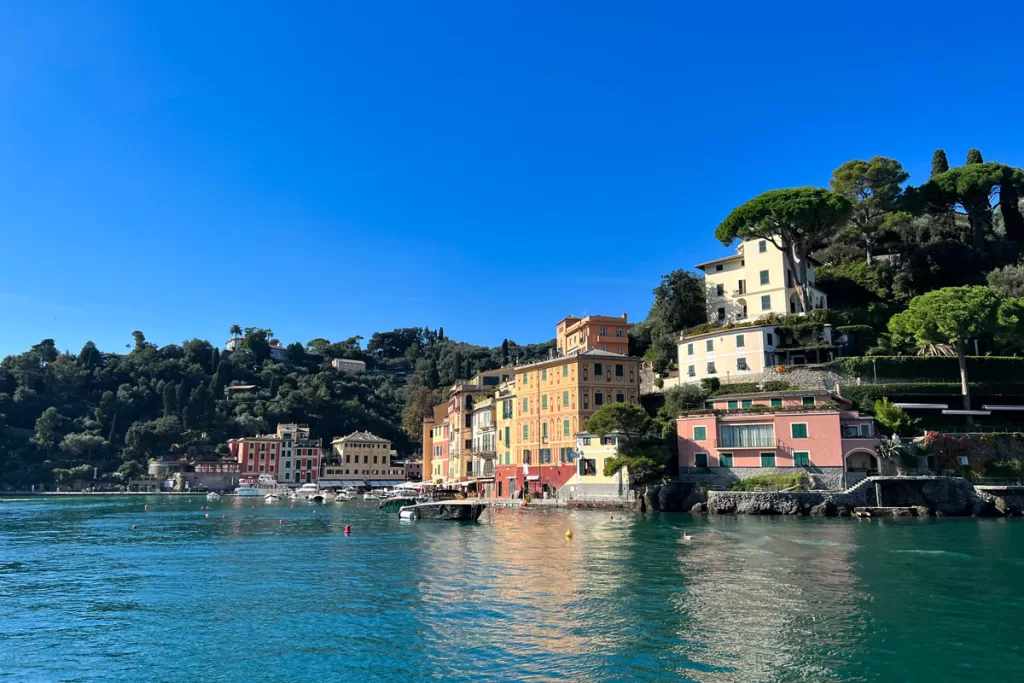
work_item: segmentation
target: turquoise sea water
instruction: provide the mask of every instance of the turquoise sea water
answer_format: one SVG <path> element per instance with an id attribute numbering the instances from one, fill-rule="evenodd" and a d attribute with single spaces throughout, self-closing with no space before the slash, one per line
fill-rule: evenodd
<path id="1" fill-rule="evenodd" d="M 788 518 L 659 516 L 508 509 L 488 511 L 478 524 L 405 522 L 350 503 L 317 508 L 227 500 L 212 504 L 207 520 L 201 498 L 124 498 L 0 500 L 0 680 L 61 681 L 573 680 L 818 681 L 976 681 L 1024 679 L 1024 642 L 1019 632 L 1024 601 L 1024 520 L 831 520 Z M 685 527 L 694 541 L 679 540 Z"/>

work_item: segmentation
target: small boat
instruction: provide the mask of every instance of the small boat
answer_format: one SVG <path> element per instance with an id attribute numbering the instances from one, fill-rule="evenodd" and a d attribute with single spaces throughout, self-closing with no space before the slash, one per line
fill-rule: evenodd
<path id="1" fill-rule="evenodd" d="M 208 501 L 215 501 L 220 500 L 221 496 L 217 493 L 215 492 L 211 492 L 207 494 L 206 499 Z"/>
<path id="2" fill-rule="evenodd" d="M 420 503 L 402 507 L 399 511 L 399 518 L 417 520 L 424 519 L 458 521 L 476 521 L 487 507 L 487 503 L 476 500 L 449 500 Z"/>
<path id="3" fill-rule="evenodd" d="M 236 488 L 236 494 L 240 497 L 265 497 L 268 495 L 275 495 L 279 496 L 286 495 L 289 491 L 288 487 L 278 483 L 276 479 L 272 476 L 267 474 L 259 474 L 258 479 L 246 478 L 240 479 L 240 486 Z"/>
<path id="4" fill-rule="evenodd" d="M 357 492 L 351 489 L 343 489 L 337 492 L 334 502 L 337 503 L 342 503 L 351 500 L 355 500 L 357 497 Z"/>
<path id="5" fill-rule="evenodd" d="M 378 504 L 378 510 L 382 512 L 400 512 L 402 508 L 418 504 L 421 501 L 412 496 L 403 496 L 401 497 L 396 496 L 380 500 Z"/>
<path id="6" fill-rule="evenodd" d="M 383 496 L 379 495 L 377 492 L 369 491 L 363 494 L 363 500 L 382 500 Z"/>
<path id="7" fill-rule="evenodd" d="M 277 502 L 281 500 L 280 496 L 273 494 L 267 494 L 264 499 L 266 503 L 272 503 Z"/>

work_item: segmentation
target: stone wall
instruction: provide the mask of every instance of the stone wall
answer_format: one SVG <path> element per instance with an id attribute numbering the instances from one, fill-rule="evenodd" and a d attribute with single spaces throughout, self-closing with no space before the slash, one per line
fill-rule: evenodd
<path id="1" fill-rule="evenodd" d="M 855 507 L 891 507 L 916 508 L 918 515 L 925 514 L 940 516 L 998 516 L 1010 514 L 1021 514 L 1024 509 L 1024 491 L 998 496 L 986 491 L 978 491 L 965 479 L 952 477 L 921 476 L 917 477 L 869 477 L 846 491 L 817 491 L 782 493 L 761 493 L 722 491 L 707 491 L 707 503 L 697 503 L 691 511 L 718 514 L 798 514 L 849 515 Z"/>
<path id="2" fill-rule="evenodd" d="M 735 468 L 721 467 L 712 468 L 691 468 L 680 473 L 679 480 L 685 483 L 702 483 L 709 488 L 728 488 L 736 481 L 764 475 L 789 475 L 803 473 L 807 474 L 811 489 L 834 490 L 841 490 L 845 488 L 844 471 L 842 467 L 785 467 L 763 468 L 739 467 Z"/>

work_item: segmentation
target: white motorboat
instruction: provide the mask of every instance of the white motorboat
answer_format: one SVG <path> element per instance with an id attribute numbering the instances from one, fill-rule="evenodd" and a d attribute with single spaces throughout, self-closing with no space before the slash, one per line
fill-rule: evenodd
<path id="1" fill-rule="evenodd" d="M 266 503 L 272 503 L 280 501 L 281 497 L 279 495 L 271 494 L 267 494 L 264 499 Z"/>
<path id="2" fill-rule="evenodd" d="M 208 501 L 215 501 L 220 500 L 221 496 L 217 493 L 215 492 L 211 492 L 207 494 L 206 499 Z"/>
<path id="3" fill-rule="evenodd" d="M 373 491 L 368 491 L 362 495 L 363 500 L 376 500 L 378 501 L 383 499 L 384 497 L 378 493 Z"/>
<path id="4" fill-rule="evenodd" d="M 240 497 L 265 497 L 269 495 L 284 496 L 289 492 L 288 487 L 278 483 L 276 479 L 272 476 L 267 474 L 259 474 L 258 479 L 246 478 L 240 479 L 240 486 L 236 488 L 236 494 Z"/>
<path id="5" fill-rule="evenodd" d="M 334 501 L 336 503 L 341 503 L 352 500 L 356 500 L 358 497 L 358 493 L 355 489 L 347 488 L 338 491 Z"/>

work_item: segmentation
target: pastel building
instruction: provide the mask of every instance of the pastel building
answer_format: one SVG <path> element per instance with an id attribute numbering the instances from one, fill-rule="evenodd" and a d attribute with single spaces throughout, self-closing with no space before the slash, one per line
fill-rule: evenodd
<path id="1" fill-rule="evenodd" d="M 755 319 L 771 313 L 781 315 L 805 313 L 797 286 L 797 278 L 787 264 L 784 254 L 770 240 L 754 239 L 740 243 L 734 255 L 698 264 L 697 268 L 704 272 L 710 322 L 725 322 Z M 812 308 L 827 308 L 827 295 L 816 287 L 813 263 L 807 262 L 806 277 Z"/>
<path id="2" fill-rule="evenodd" d="M 708 400 L 703 409 L 680 416 L 677 420 L 680 471 L 683 478 L 707 479 L 703 475 L 710 475 L 721 483 L 766 473 L 806 472 L 815 486 L 831 488 L 846 486 L 878 469 L 877 449 L 878 441 L 872 418 L 860 416 L 847 400 L 838 395 L 821 391 L 789 391 L 721 396 Z"/>
<path id="3" fill-rule="evenodd" d="M 428 480 L 439 484 L 448 478 L 449 426 L 447 402 L 434 407 L 432 416 L 424 420 L 423 449 L 424 453 L 423 470 L 425 477 L 424 481 Z"/>
<path id="4" fill-rule="evenodd" d="M 496 426 L 495 411 L 496 401 L 492 396 L 475 403 L 472 413 L 472 460 L 471 467 L 468 473 L 469 481 L 477 482 L 477 489 L 480 494 L 488 497 L 492 496 L 495 480 L 496 452 Z"/>
<path id="5" fill-rule="evenodd" d="M 272 435 L 260 435 L 229 440 L 228 447 L 232 458 L 238 463 L 241 475 L 265 473 L 273 475 L 282 483 L 298 484 L 318 481 L 322 452 L 321 442 L 310 438 L 310 431 L 308 427 L 295 424 L 278 424 L 276 433 Z"/>
<path id="6" fill-rule="evenodd" d="M 585 432 L 576 434 L 576 469 L 575 476 L 571 477 L 563 489 L 568 488 L 568 498 L 605 498 L 618 499 L 625 498 L 629 490 L 629 477 L 627 468 L 622 468 L 611 475 L 604 475 L 605 464 L 617 455 L 620 436 L 616 434 L 599 436 Z"/>
<path id="7" fill-rule="evenodd" d="M 373 488 L 394 486 L 405 481 L 405 467 L 391 463 L 392 454 L 390 441 L 366 431 L 357 431 L 346 436 L 332 439 L 332 456 L 324 468 L 324 485 L 339 486 L 365 486 Z"/>
<path id="8" fill-rule="evenodd" d="M 352 374 L 364 374 L 366 370 L 366 363 L 362 360 L 346 358 L 333 358 L 331 362 L 332 367 L 340 372 L 346 372 Z"/>
<path id="9" fill-rule="evenodd" d="M 628 351 L 628 322 L 626 313 L 620 317 L 597 315 L 580 318 L 572 316 L 566 317 L 556 325 L 556 350 L 562 357 L 585 351 L 594 350 L 605 351 L 619 355 L 626 355 Z"/>

